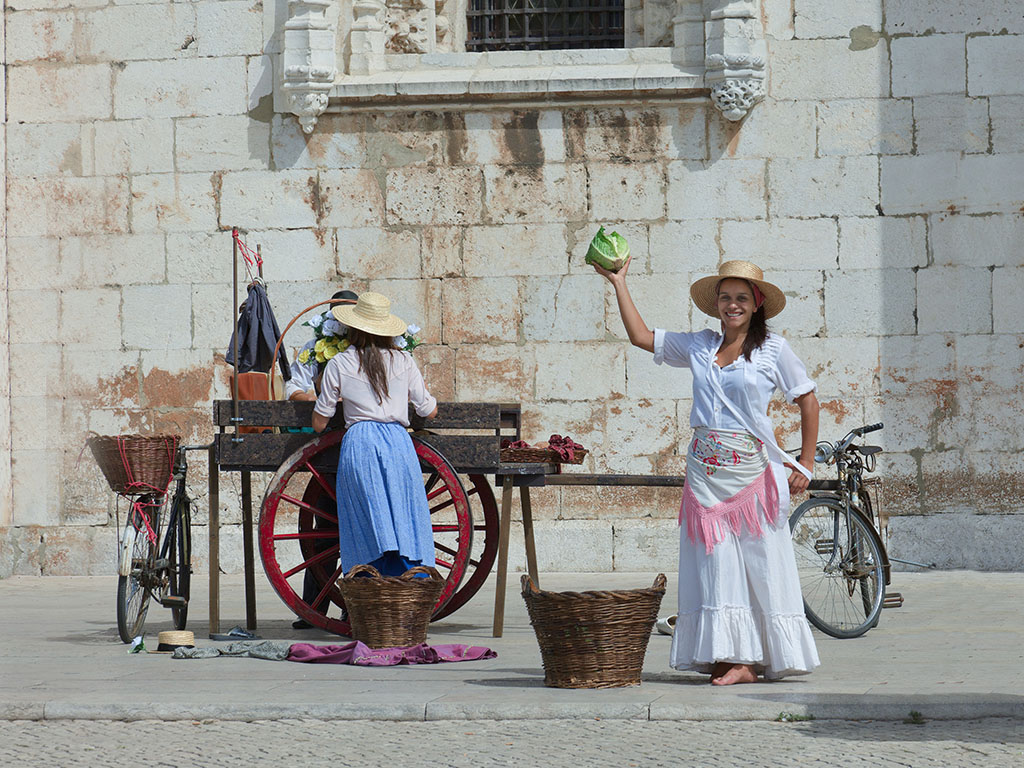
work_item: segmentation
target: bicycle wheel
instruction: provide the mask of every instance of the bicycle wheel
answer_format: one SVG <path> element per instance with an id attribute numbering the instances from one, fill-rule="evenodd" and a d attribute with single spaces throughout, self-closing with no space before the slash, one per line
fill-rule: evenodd
<path id="1" fill-rule="evenodd" d="M 186 626 L 190 591 L 191 563 L 190 500 L 183 494 L 177 502 L 177 514 L 171 514 L 174 521 L 168 532 L 169 539 L 168 550 L 168 590 L 171 597 L 181 597 L 185 604 L 178 606 L 172 606 L 172 619 L 176 630 L 184 630 Z"/>
<path id="2" fill-rule="evenodd" d="M 816 627 L 827 634 L 840 639 L 859 637 L 876 624 L 884 601 L 884 558 L 877 534 L 859 511 L 852 509 L 847 512 L 838 500 L 818 498 L 805 501 L 790 517 L 790 526 L 807 619 Z"/>
<path id="3" fill-rule="evenodd" d="M 143 507 L 141 511 L 130 510 L 121 541 L 122 549 L 117 588 L 117 623 L 120 639 L 125 643 L 129 643 L 140 634 L 147 614 L 150 594 L 145 585 L 145 580 L 149 565 L 156 556 L 156 547 L 148 537 L 145 525 L 140 523 L 141 530 L 137 530 L 135 525 L 136 515 L 146 514 Z"/>

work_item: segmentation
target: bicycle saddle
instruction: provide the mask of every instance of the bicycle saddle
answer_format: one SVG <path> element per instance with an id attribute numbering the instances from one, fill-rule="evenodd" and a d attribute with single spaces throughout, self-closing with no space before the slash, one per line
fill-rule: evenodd
<path id="1" fill-rule="evenodd" d="M 863 446 L 857 446 L 858 452 L 865 456 L 876 454 L 882 451 L 882 447 L 878 446 L 865 445 Z"/>

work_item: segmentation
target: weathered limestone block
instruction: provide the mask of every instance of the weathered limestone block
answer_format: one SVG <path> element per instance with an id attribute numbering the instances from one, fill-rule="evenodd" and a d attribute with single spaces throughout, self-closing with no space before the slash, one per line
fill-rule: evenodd
<path id="1" fill-rule="evenodd" d="M 10 436 L 12 446 L 22 450 L 37 450 L 60 451 L 65 447 L 65 437 L 63 426 L 63 409 L 61 403 L 55 403 L 44 395 L 24 397 L 11 397 L 10 402 Z"/>
<path id="2" fill-rule="evenodd" d="M 338 228 L 337 235 L 340 273 L 364 279 L 389 278 L 417 278 L 421 276 L 421 259 L 419 239 L 417 233 L 406 229 L 372 227 Z"/>
<path id="3" fill-rule="evenodd" d="M 863 216 L 875 213 L 878 202 L 878 159 L 872 156 L 852 156 L 850 157 L 806 159 L 779 159 L 770 161 L 770 205 L 772 214 L 777 216 L 802 217 L 843 215 L 848 216 Z"/>
<path id="4" fill-rule="evenodd" d="M 468 344 L 458 348 L 456 352 L 456 398 L 461 401 L 500 402 L 516 402 L 533 399 L 533 381 L 536 369 L 536 363 L 532 347 L 512 344 Z"/>
<path id="5" fill-rule="evenodd" d="M 767 212 L 765 196 L 765 161 L 758 159 L 735 159 L 706 163 L 694 161 L 669 161 L 667 169 L 667 216 L 672 219 L 698 219 L 703 218 L 720 219 L 747 219 L 764 217 Z"/>
<path id="6" fill-rule="evenodd" d="M 903 217 L 873 217 L 839 218 L 839 266 L 843 269 L 881 269 L 925 266 L 928 260 L 925 218 L 921 216 Z"/>
<path id="7" fill-rule="evenodd" d="M 263 52 L 263 30 L 262 5 L 248 0 L 214 0 L 197 3 L 195 7 L 196 18 L 197 54 L 204 57 L 253 56 Z"/>
<path id="8" fill-rule="evenodd" d="M 998 333 L 1019 333 L 1024 332 L 1024 321 L 1021 317 L 1019 303 L 1021 292 L 1024 288 L 1024 268 L 1016 267 L 1012 268 L 996 268 L 993 273 L 992 294 L 993 332 Z"/>
<path id="9" fill-rule="evenodd" d="M 1006 153 L 1024 152 L 1024 97 L 1018 96 L 988 98 L 991 126 L 991 140 L 993 151 L 999 154 Z"/>
<path id="10" fill-rule="evenodd" d="M 42 528 L 37 526 L 13 524 L 0 528 L 0 577 L 15 575 L 25 575 L 38 576 L 40 572 L 40 557 L 39 552 L 42 540 Z"/>
<path id="11" fill-rule="evenodd" d="M 320 171 L 319 176 L 319 198 L 314 197 L 314 203 L 320 205 L 323 212 L 319 214 L 322 226 L 353 227 L 378 226 L 385 221 L 385 209 L 384 190 L 381 182 L 372 170 L 340 169 Z"/>
<path id="12" fill-rule="evenodd" d="M 613 530 L 602 521 L 578 520 L 559 520 L 555 521 L 539 521 L 534 525 L 538 571 L 589 572 L 607 572 L 612 570 Z"/>
<path id="13" fill-rule="evenodd" d="M 254 169 L 269 169 L 270 158 L 268 145 L 270 125 L 256 121 L 244 115 L 182 119 L 175 122 L 175 154 L 178 171 L 224 171 Z"/>
<path id="14" fill-rule="evenodd" d="M 769 95 L 780 100 L 871 98 L 888 95 L 888 75 L 889 65 L 887 48 L 883 43 L 864 50 L 850 50 L 850 40 L 793 40 L 773 48 L 771 62 L 771 80 Z"/>
<path id="15" fill-rule="evenodd" d="M 60 525 L 61 494 L 61 485 L 52 481 L 54 469 L 61 464 L 61 450 L 21 449 L 15 446 L 11 452 L 12 470 L 12 491 L 13 509 L 12 522 L 16 525 Z"/>
<path id="16" fill-rule="evenodd" d="M 175 127 L 171 118 L 105 121 L 94 123 L 94 161 L 97 174 L 144 174 L 170 172 L 174 170 Z"/>
<path id="17" fill-rule="evenodd" d="M 1020 81 L 1020 72 L 1024 64 L 1024 33 L 1015 35 L 997 35 L 989 37 L 970 37 L 967 41 L 967 91 L 972 96 L 1001 95 L 1019 95 L 1021 90 Z"/>
<path id="18" fill-rule="evenodd" d="M 115 233 L 128 231 L 128 180 L 121 177 L 91 178 L 59 177 L 42 184 L 30 177 L 22 179 L 10 179 L 7 186 L 8 234 L 14 236 L 54 235 L 59 236 L 108 232 Z"/>
<path id="19" fill-rule="evenodd" d="M 923 332 L 992 333 L 992 272 L 985 267 L 947 267 L 931 266 L 917 273 L 917 293 L 921 299 L 918 303 L 918 331 Z M 936 301 L 935 297 L 944 297 L 942 301 Z"/>
<path id="20" fill-rule="evenodd" d="M 7 295 L 9 319 L 7 326 L 9 343 L 35 343 L 44 344 L 59 343 L 61 339 L 59 324 L 56 320 L 60 305 L 60 292 L 52 289 L 42 290 L 8 290 Z"/>
<path id="21" fill-rule="evenodd" d="M 565 519 L 587 519 L 604 520 L 617 527 L 624 519 L 628 521 L 658 519 L 671 521 L 674 525 L 678 513 L 681 489 L 673 488 L 641 487 L 564 486 L 560 488 L 561 498 L 561 516 Z"/>
<path id="22" fill-rule="evenodd" d="M 229 344 L 234 312 L 232 311 L 230 283 L 222 285 L 218 284 L 194 284 L 191 288 L 191 306 L 201 309 L 193 312 L 192 343 L 193 348 L 207 350 L 218 350 L 222 355 L 226 353 Z M 299 331 L 293 330 L 286 338 L 286 342 L 300 347 L 307 339 L 300 339 Z M 278 293 L 275 289 L 272 304 L 275 308 L 275 317 L 278 312 Z M 288 322 L 280 316 L 278 324 Z M 316 297 L 310 297 L 309 304 L 313 303 Z"/>
<path id="23" fill-rule="evenodd" d="M 650 399 L 655 400 L 662 399 L 688 401 L 692 396 L 692 376 L 688 370 L 665 365 L 654 365 L 652 353 L 629 345 L 625 348 L 626 362 L 626 395 L 632 400 Z M 689 405 L 685 407 L 688 413 Z"/>
<path id="24" fill-rule="evenodd" d="M 421 228 L 421 255 L 423 276 L 429 278 L 464 276 L 463 257 L 463 233 L 469 231 L 459 227 L 440 226 Z"/>
<path id="25" fill-rule="evenodd" d="M 247 111 L 245 58 L 241 57 L 213 58 L 127 62 L 123 70 L 115 70 L 114 101 L 114 116 L 119 119 L 142 118 L 208 116 L 228 114 L 241 114 Z"/>
<path id="26" fill-rule="evenodd" d="M 457 372 L 455 366 L 456 351 L 453 347 L 429 344 L 425 344 L 416 348 L 414 355 L 424 377 L 425 382 L 431 394 L 440 401 L 451 401 L 455 399 Z"/>
<path id="27" fill-rule="evenodd" d="M 524 292 L 531 299 L 523 306 L 523 331 L 526 340 L 568 341 L 573 339 L 586 340 L 600 340 L 604 338 L 604 290 L 602 282 L 594 276 L 564 276 L 560 277 L 529 277 L 525 279 Z"/>
<path id="28" fill-rule="evenodd" d="M 680 273 L 678 280 L 685 281 L 688 274 L 714 274 L 722 258 L 719 250 L 718 237 L 718 222 L 709 219 L 671 221 L 652 223 L 649 228 L 650 250 L 650 270 L 654 274 Z"/>
<path id="29" fill-rule="evenodd" d="M 592 163 L 588 164 L 592 218 L 603 221 L 660 219 L 665 217 L 665 194 L 666 184 L 664 167 L 661 163 L 647 162 L 643 163 Z"/>
<path id="30" fill-rule="evenodd" d="M 600 108 L 581 111 L 572 110 L 565 113 L 565 138 L 569 159 L 596 162 L 633 162 L 656 161 L 666 157 L 677 159 L 705 159 L 707 155 L 706 147 L 705 112 L 701 105 L 687 104 L 677 108 L 655 107 Z"/>
<path id="31" fill-rule="evenodd" d="M 10 360 L 9 367 L 10 372 L 32 370 L 32 377 L 20 376 L 16 374 L 9 375 L 11 396 L 30 396 L 44 393 L 51 397 L 58 398 L 63 397 L 61 361 L 57 356 L 39 357 L 38 352 L 38 344 L 24 344 L 10 343 L 9 348 Z"/>
<path id="32" fill-rule="evenodd" d="M 535 353 L 537 361 L 536 394 L 539 400 L 603 400 L 623 395 L 625 391 L 625 350 L 617 345 L 609 349 L 609 345 L 598 342 L 565 343 L 537 344 Z"/>
<path id="33" fill-rule="evenodd" d="M 587 402 L 536 402 L 523 405 L 522 438 L 532 444 L 547 441 L 552 434 L 567 435 L 585 447 L 589 452 L 579 470 L 586 472 L 599 465 L 608 448 L 606 436 L 607 408 Z"/>
<path id="34" fill-rule="evenodd" d="M 272 157 L 276 168 L 356 168 L 364 166 L 368 161 L 363 130 L 365 122 L 363 116 L 349 115 L 323 115 L 318 120 L 319 129 L 309 136 L 304 133 L 299 123 L 290 116 L 275 114 L 271 122 L 272 140 Z"/>
<path id="35" fill-rule="evenodd" d="M 107 118 L 111 112 L 111 84 L 110 67 L 105 64 L 87 64 L 64 66 L 42 63 L 7 67 L 7 107 L 9 119 L 28 123 L 73 122 Z"/>
<path id="36" fill-rule="evenodd" d="M 74 14 L 69 10 L 55 11 L 36 11 L 12 10 L 6 16 L 7 34 L 6 63 L 13 65 L 40 60 L 56 63 L 74 61 Z"/>
<path id="37" fill-rule="evenodd" d="M 765 99 L 740 123 L 717 120 L 708 121 L 710 156 L 716 158 L 725 156 L 746 158 L 765 157 L 801 157 L 815 154 L 816 141 L 815 104 L 809 101 L 779 101 L 775 99 Z M 786 135 L 786 141 L 779 141 L 779 135 Z"/>
<path id="38" fill-rule="evenodd" d="M 789 338 L 808 337 L 823 333 L 825 326 L 824 310 L 822 304 L 824 275 L 828 272 L 793 269 L 768 272 L 767 278 L 775 282 L 786 295 L 787 301 L 783 315 L 776 321 L 773 327 L 784 332 Z"/>
<path id="39" fill-rule="evenodd" d="M 84 526 L 55 526 L 46 528 L 40 552 L 40 566 L 41 576 L 98 575 L 116 572 L 116 537 L 113 531 L 104 527 Z"/>
<path id="40" fill-rule="evenodd" d="M 859 3 L 836 3 L 819 0 L 797 0 L 794 4 L 796 36 L 801 39 L 826 38 L 849 38 L 853 29 L 857 27 L 866 27 L 870 30 L 879 31 L 882 27 L 882 1 Z"/>
<path id="41" fill-rule="evenodd" d="M 220 195 L 220 223 L 226 227 L 236 226 L 246 228 L 307 228 L 316 226 L 319 212 L 323 209 L 316 174 L 308 171 L 281 171 L 270 174 L 257 171 L 240 171 L 224 174 Z"/>
<path id="42" fill-rule="evenodd" d="M 12 177 L 69 175 L 73 176 L 92 175 L 92 148 L 88 128 L 75 123 L 31 124 L 14 123 L 7 127 L 7 173 Z"/>
<path id="43" fill-rule="evenodd" d="M 587 176 L 585 168 L 580 165 L 549 165 L 537 168 L 514 166 L 484 166 L 485 203 L 489 221 L 496 223 L 557 222 L 587 218 Z"/>
<path id="44" fill-rule="evenodd" d="M 1009 213 L 983 216 L 935 214 L 929 217 L 929 242 L 934 262 L 937 266 L 1006 266 L 1011 267 L 1024 265 L 1024 254 L 1021 247 L 1024 242 L 1024 216 L 1019 213 Z M 993 280 L 993 286 L 997 285 L 999 281 Z"/>
<path id="45" fill-rule="evenodd" d="M 184 348 L 159 348 L 143 351 L 140 356 L 141 392 L 139 404 L 145 407 L 161 409 L 183 408 L 200 409 L 208 431 L 212 433 L 212 425 L 210 416 L 205 407 L 212 397 L 214 373 L 213 363 L 207 351 Z"/>
<path id="46" fill-rule="evenodd" d="M 1019 334 L 988 334 L 960 337 L 957 346 L 957 366 L 962 375 L 960 389 L 973 399 L 977 399 L 983 410 L 990 407 L 997 412 L 1001 409 L 1000 403 L 1005 401 L 1007 397 L 1017 400 L 1024 385 L 1024 341 Z M 1012 420 L 1006 419 L 1008 425 L 1012 425 Z"/>
<path id="47" fill-rule="evenodd" d="M 442 344 L 442 321 L 447 332 L 447 306 L 442 304 L 442 290 L 447 291 L 447 281 L 416 279 L 381 279 L 368 281 L 367 289 L 385 294 L 391 301 L 392 312 L 402 318 L 407 323 L 421 326 L 419 337 L 425 344 Z"/>
<path id="48" fill-rule="evenodd" d="M 56 237 L 9 237 L 6 242 L 6 271 L 9 290 L 26 289 L 59 288 L 66 284 L 68 278 L 61 272 L 60 249 L 61 241 Z"/>
<path id="49" fill-rule="evenodd" d="M 989 145 L 989 103 L 988 99 L 968 98 L 957 96 L 932 96 L 914 98 L 914 117 L 917 154 L 948 151 L 987 152 Z"/>
<path id="50" fill-rule="evenodd" d="M 466 277 L 488 276 L 543 275 L 565 275 L 568 257 L 566 251 L 566 227 L 561 224 L 507 224 L 498 226 L 473 226 L 466 228 L 463 250 L 463 261 Z"/>
<path id="51" fill-rule="evenodd" d="M 451 153 L 463 162 L 482 165 L 539 165 L 566 162 L 566 151 L 562 112 L 555 110 L 517 110 L 494 112 L 467 112 L 463 118 L 464 124 L 460 127 L 457 120 L 453 122 L 453 131 L 448 137 L 449 147 L 459 151 Z"/>
<path id="52" fill-rule="evenodd" d="M 723 221 L 721 231 L 721 246 L 728 259 L 743 259 L 755 262 L 767 273 L 789 269 L 820 270 L 833 269 L 837 265 L 839 240 L 836 220 L 829 218 L 807 219 L 778 218 L 761 221 Z"/>
<path id="53" fill-rule="evenodd" d="M 61 242 L 61 273 L 76 287 L 123 285 L 164 282 L 166 267 L 163 236 L 158 234 L 123 235 L 110 234 L 63 238 Z"/>
<path id="54" fill-rule="evenodd" d="M 689 291 L 690 277 L 686 275 L 636 274 L 630 272 L 629 277 L 630 292 L 645 321 L 649 328 L 662 328 L 672 331 L 685 331 L 690 329 L 691 301 Z M 604 291 L 604 332 L 624 341 L 628 338 L 619 313 L 613 290 L 609 286 Z M 702 327 L 701 319 L 695 315 L 694 320 L 696 327 Z"/>
<path id="55" fill-rule="evenodd" d="M 121 345 L 121 291 L 117 288 L 74 288 L 69 286 L 61 292 L 60 311 L 61 335 L 66 345 L 85 349 L 119 349 Z"/>
<path id="56" fill-rule="evenodd" d="M 458 141 L 451 132 L 459 126 L 459 117 L 450 113 L 415 111 L 363 115 L 360 125 L 363 130 L 371 165 L 381 163 L 386 167 L 445 165 L 457 159 L 459 153 L 453 143 Z"/>
<path id="57" fill-rule="evenodd" d="M 136 319 L 123 325 L 123 342 L 126 347 L 145 349 L 179 349 L 191 346 L 191 326 L 192 316 L 191 291 L 189 285 L 139 285 L 123 287 L 123 317 Z M 154 307 L 160 307 L 158 316 L 153 313 Z"/>
<path id="58" fill-rule="evenodd" d="M 483 179 L 479 168 L 465 167 L 419 167 L 412 166 L 388 170 L 386 180 L 387 222 L 391 224 L 466 224 L 479 222 L 481 218 L 481 191 Z"/>
<path id="59" fill-rule="evenodd" d="M 196 8 L 190 3 L 144 3 L 146 4 L 112 5 L 101 9 L 77 13 L 76 51 L 79 59 L 117 62 L 146 59 L 177 59 L 196 56 L 196 50 L 192 42 L 196 34 Z"/>
<path id="60" fill-rule="evenodd" d="M 928 514 L 921 516 L 899 516 L 890 521 L 890 539 L 888 549 L 890 556 L 917 562 L 935 562 L 939 568 L 976 569 L 1018 571 L 1024 566 L 1021 556 L 1024 531 L 1022 516 L 1013 514 L 973 515 L 962 508 L 959 514 Z"/>
<path id="61" fill-rule="evenodd" d="M 892 56 L 892 95 L 896 97 L 905 96 L 919 96 L 929 94 L 964 94 L 966 60 L 964 54 L 964 35 L 932 35 L 924 37 L 897 38 L 891 42 Z"/>
<path id="62" fill-rule="evenodd" d="M 911 100 L 869 99 L 856 99 L 818 104 L 818 144 L 821 155 L 863 155 L 910 154 L 914 146 L 914 134 L 916 111 L 919 100 L 912 105 Z"/>
<path id="63" fill-rule="evenodd" d="M 809 337 L 795 338 L 788 333 L 787 309 L 778 322 L 794 351 L 806 366 L 808 375 L 817 385 L 817 396 L 821 399 L 832 399 L 846 397 L 852 401 L 874 396 L 877 392 L 880 361 L 879 340 L 871 337 L 854 337 L 832 336 L 820 338 Z"/>
<path id="64" fill-rule="evenodd" d="M 873 335 L 890 336 L 915 332 L 915 276 L 913 271 L 901 269 L 881 270 L 843 270 L 828 274 L 825 282 L 824 303 L 826 326 L 830 335 Z"/>
<path id="65" fill-rule="evenodd" d="M 610 459 L 615 456 L 635 458 L 672 453 L 680 438 L 677 432 L 677 408 L 675 400 L 667 400 L 663 399 L 618 400 L 607 404 L 607 417 L 605 458 Z"/>
<path id="66" fill-rule="evenodd" d="M 1022 482 L 1024 475 L 1021 452 L 997 451 L 975 451 L 968 455 L 967 460 L 972 476 L 982 482 L 977 485 L 979 492 L 974 500 L 979 513 L 987 515 L 1005 515 L 1016 509 L 1024 493 Z"/>
<path id="67" fill-rule="evenodd" d="M 167 252 L 170 256 L 166 266 L 168 282 L 173 284 L 184 283 L 202 284 L 207 283 L 217 283 L 226 297 L 232 278 L 232 267 L 231 254 L 232 244 L 230 232 L 205 233 L 195 232 L 176 232 L 166 234 L 166 244 Z M 247 235 L 245 239 L 249 240 L 252 236 Z M 227 327 L 231 327 L 229 319 Z"/>
<path id="68" fill-rule="evenodd" d="M 243 239 L 251 249 L 261 247 L 264 258 L 264 276 L 275 284 L 281 281 L 309 281 L 314 282 L 332 279 L 335 272 L 335 245 L 329 233 L 315 229 L 270 229 L 266 230 L 248 230 Z M 230 234 L 226 232 L 221 235 L 221 248 L 220 259 L 230 263 Z M 299 308 L 307 306 L 317 300 L 329 298 L 334 290 L 323 296 L 307 293 L 305 302 Z M 274 296 L 274 287 L 270 286 L 269 295 Z M 279 317 L 279 322 L 287 322 Z M 242 269 L 240 264 L 240 281 Z"/>
<path id="69" fill-rule="evenodd" d="M 973 2 L 949 2 L 945 0 L 885 0 L 887 30 L 893 34 L 921 33 L 930 28 L 939 33 L 960 32 L 983 32 L 998 33 L 1004 29 L 1013 34 L 1024 32 L 1024 21 L 1017 0 L 988 0 L 984 5 L 984 12 L 980 12 Z"/>
<path id="70" fill-rule="evenodd" d="M 444 342 L 450 344 L 501 342 L 514 342 L 518 340 L 519 328 L 522 316 L 522 307 L 518 281 L 510 277 L 490 277 L 486 278 L 456 278 L 443 281 L 443 312 Z"/>
<path id="71" fill-rule="evenodd" d="M 933 395 L 948 388 L 961 377 L 956 364 L 956 337 L 952 334 L 927 334 L 908 336 L 892 336 L 879 341 L 880 363 L 880 390 L 883 401 L 894 395 Z"/>
<path id="72" fill-rule="evenodd" d="M 627 518 L 614 524 L 613 544 L 614 548 L 613 561 L 613 570 L 627 572 L 672 572 L 678 569 L 679 536 L 681 530 L 675 520 L 638 520 Z M 674 613 L 667 601 L 662 603 L 661 614 Z M 648 587 L 648 584 L 637 582 L 636 588 Z M 674 505 L 678 513 L 678 502 Z"/>
<path id="73" fill-rule="evenodd" d="M 217 229 L 214 178 L 208 173 L 191 174 L 159 174 L 136 176 L 132 178 L 131 229 L 135 232 L 212 231 Z"/>
<path id="74" fill-rule="evenodd" d="M 885 157 L 881 158 L 882 204 L 886 214 L 929 212 L 945 210 L 952 212 L 991 212 L 1019 210 L 1024 203 L 1024 154 L 997 155 L 959 155 L 951 152 L 917 157 Z"/>

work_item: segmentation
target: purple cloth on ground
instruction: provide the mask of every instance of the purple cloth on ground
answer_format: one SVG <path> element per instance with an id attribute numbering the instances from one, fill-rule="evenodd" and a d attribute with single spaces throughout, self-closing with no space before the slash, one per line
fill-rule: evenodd
<path id="1" fill-rule="evenodd" d="M 360 666 L 384 666 L 466 661 L 497 658 L 497 653 L 490 648 L 457 644 L 429 645 L 425 643 L 405 648 L 372 649 L 361 642 L 356 641 L 343 645 L 318 645 L 307 643 L 295 643 L 290 646 L 287 660 L 306 663 L 350 664 Z"/>

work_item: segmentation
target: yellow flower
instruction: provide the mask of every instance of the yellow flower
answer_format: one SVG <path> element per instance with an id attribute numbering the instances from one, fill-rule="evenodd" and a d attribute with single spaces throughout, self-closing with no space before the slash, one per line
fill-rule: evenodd
<path id="1" fill-rule="evenodd" d="M 328 346 L 325 350 L 323 354 L 326 360 L 332 359 L 340 350 L 335 346 Z"/>
<path id="2" fill-rule="evenodd" d="M 315 358 L 318 363 L 322 363 L 326 362 L 326 358 L 323 352 L 316 352 Z"/>
<path id="3" fill-rule="evenodd" d="M 299 353 L 298 357 L 298 361 L 302 364 L 306 364 L 309 362 L 310 354 L 310 349 L 305 349 Z"/>
<path id="4" fill-rule="evenodd" d="M 327 341 L 322 338 L 316 341 L 314 346 L 314 350 L 317 354 L 318 361 L 323 352 L 327 345 Z"/>

